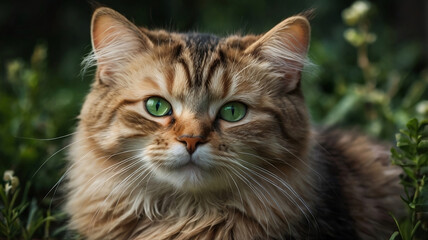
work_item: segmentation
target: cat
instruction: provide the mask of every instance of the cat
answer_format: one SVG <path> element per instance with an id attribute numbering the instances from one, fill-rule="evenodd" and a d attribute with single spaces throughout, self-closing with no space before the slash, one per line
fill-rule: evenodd
<path id="1" fill-rule="evenodd" d="M 210 34 L 192 33 L 179 33 L 139 28 L 113 9 L 101 7 L 94 12 L 91 25 L 92 53 L 84 59 L 85 69 L 96 65 L 95 80 L 81 110 L 77 131 L 69 154 L 70 164 L 68 172 L 66 212 L 70 215 L 69 227 L 88 239 L 183 239 L 249 240 L 254 239 L 385 239 L 393 232 L 394 224 L 389 212 L 398 214 L 403 207 L 400 199 L 399 170 L 390 165 L 387 147 L 358 134 L 331 129 L 312 129 L 300 86 L 302 68 L 309 63 L 307 56 L 310 39 L 310 24 L 304 14 L 287 18 L 263 35 L 230 36 L 223 39 Z"/>

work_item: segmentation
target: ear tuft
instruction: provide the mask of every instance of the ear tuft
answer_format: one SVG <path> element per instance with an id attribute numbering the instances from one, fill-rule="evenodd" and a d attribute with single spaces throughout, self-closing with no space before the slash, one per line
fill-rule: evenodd
<path id="1" fill-rule="evenodd" d="M 116 71 L 139 52 L 151 48 L 153 45 L 147 37 L 141 32 L 139 28 L 129 21 L 123 16 L 117 12 L 109 8 L 101 7 L 94 12 L 91 25 L 91 37 L 93 50 L 91 54 L 83 60 L 84 67 L 84 71 L 93 65 L 97 65 L 97 75 L 100 80 L 107 81 L 114 75 L 114 71 Z"/>
<path id="2" fill-rule="evenodd" d="M 258 55 L 262 58 L 270 62 L 275 72 L 279 73 L 286 81 L 286 87 L 287 91 L 291 91 L 297 87 L 300 80 L 301 71 L 305 65 L 309 63 L 306 56 L 308 51 L 310 38 L 310 25 L 307 19 L 303 16 L 295 16 L 287 19 L 277 25 L 261 37 L 260 39 L 245 50 L 246 53 Z"/>

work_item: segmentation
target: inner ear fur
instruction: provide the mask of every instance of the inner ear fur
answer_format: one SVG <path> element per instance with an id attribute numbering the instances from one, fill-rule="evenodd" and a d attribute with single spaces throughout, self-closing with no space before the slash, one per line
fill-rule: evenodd
<path id="1" fill-rule="evenodd" d="M 96 9 L 92 17 L 91 26 L 91 35 L 93 51 L 93 57 L 96 62 L 97 68 L 97 74 L 100 79 L 108 81 L 114 74 L 114 72 L 139 52 L 148 50 L 153 47 L 153 43 L 148 39 L 138 27 L 123 16 L 110 8 L 102 7 L 97 9 Z"/>
<path id="2" fill-rule="evenodd" d="M 287 91 L 290 91 L 297 87 L 300 80 L 301 72 L 304 66 L 308 62 L 306 56 L 309 48 L 310 36 L 310 24 L 306 17 L 302 16 L 294 16 L 284 20 L 262 36 L 245 50 L 245 53 L 258 56 L 271 63 L 275 71 L 283 77 L 285 81 Z"/>

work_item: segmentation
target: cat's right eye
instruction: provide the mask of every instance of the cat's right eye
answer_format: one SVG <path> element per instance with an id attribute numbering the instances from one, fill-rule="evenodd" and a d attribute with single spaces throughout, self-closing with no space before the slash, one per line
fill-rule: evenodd
<path id="1" fill-rule="evenodd" d="M 222 106 L 219 113 L 219 117 L 224 120 L 230 122 L 235 122 L 239 121 L 245 117 L 247 110 L 247 106 L 242 103 L 238 102 L 234 101 L 236 102 L 230 102 Z"/>
<path id="2" fill-rule="evenodd" d="M 173 114 L 172 113 L 172 108 L 170 103 L 164 99 L 160 97 L 151 97 L 146 100 L 145 105 L 148 112 L 149 113 L 154 116 L 157 117 L 161 117 L 169 115 Z"/>

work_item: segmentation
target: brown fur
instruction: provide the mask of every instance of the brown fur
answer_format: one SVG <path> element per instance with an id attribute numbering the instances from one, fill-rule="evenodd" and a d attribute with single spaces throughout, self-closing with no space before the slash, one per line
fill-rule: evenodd
<path id="1" fill-rule="evenodd" d="M 70 154 L 70 168 L 68 174 L 68 198 L 66 209 L 71 216 L 70 227 L 89 239 L 346 239 L 376 239 L 387 236 L 393 224 L 386 211 L 396 208 L 399 201 L 397 190 L 398 171 L 387 165 L 388 156 L 383 148 L 362 137 L 352 138 L 350 134 L 311 131 L 300 85 L 301 72 L 306 60 L 310 31 L 309 23 L 304 16 L 290 17 L 262 36 L 233 36 L 221 39 L 211 35 L 171 33 L 138 28 L 118 13 L 108 8 L 100 8 L 94 14 L 92 22 L 92 36 L 94 52 L 85 62 L 97 66 L 96 79 L 81 111 L 79 125 Z M 247 115 L 239 122 L 227 122 L 218 117 L 219 108 L 230 101 L 239 101 L 247 106 Z M 173 106 L 172 116 L 155 117 L 147 112 L 144 103 L 151 96 L 163 97 Z M 192 158 L 194 163 L 185 162 Z"/>

